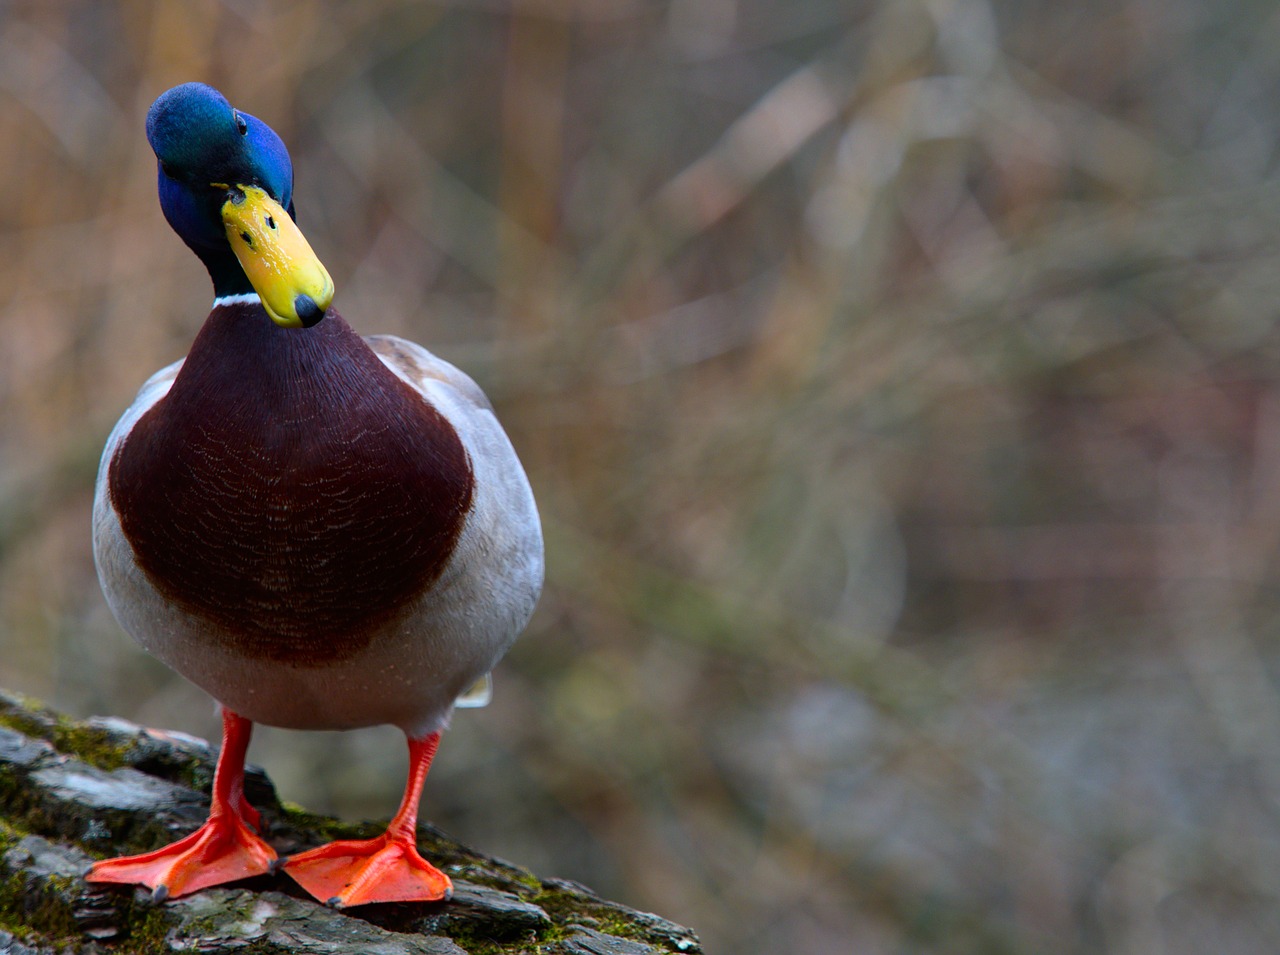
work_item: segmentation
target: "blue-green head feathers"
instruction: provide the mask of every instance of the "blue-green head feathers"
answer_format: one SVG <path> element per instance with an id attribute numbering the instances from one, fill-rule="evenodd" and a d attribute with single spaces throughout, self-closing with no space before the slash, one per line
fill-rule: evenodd
<path id="1" fill-rule="evenodd" d="M 146 125 L 147 137 L 157 157 L 160 200 L 167 220 L 185 241 L 199 252 L 199 247 L 217 247 L 225 244 L 224 228 L 217 212 L 226 198 L 226 186 L 259 185 L 292 214 L 292 167 L 289 154 L 279 136 L 266 124 L 249 114 L 235 109 L 219 91 L 203 83 L 192 82 L 177 86 L 161 94 L 149 109 Z"/>
<path id="2" fill-rule="evenodd" d="M 293 217 L 293 171 L 288 151 L 279 136 L 265 122 L 233 107 L 219 91 L 203 83 L 191 82 L 171 88 L 159 96 L 149 109 L 146 122 L 147 137 L 157 158 L 159 198 L 166 220 L 209 269 L 217 295 L 236 294 L 253 290 L 229 246 L 220 211 L 230 192 L 245 186 L 259 186 Z"/>

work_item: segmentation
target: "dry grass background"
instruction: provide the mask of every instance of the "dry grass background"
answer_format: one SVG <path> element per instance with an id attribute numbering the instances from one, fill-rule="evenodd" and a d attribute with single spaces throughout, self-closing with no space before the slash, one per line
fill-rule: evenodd
<path id="1" fill-rule="evenodd" d="M 1280 13 L 1271 2 L 1171 0 L 603 0 L 287 3 L 118 1 L 0 4 L 0 681 L 81 714 L 108 712 L 208 736 L 217 730 L 208 701 L 134 648 L 115 626 L 98 592 L 88 544 L 91 483 L 101 442 L 145 375 L 182 354 L 209 307 L 207 277 L 161 219 L 142 121 L 151 98 L 175 82 L 203 78 L 280 131 L 295 155 L 299 219 L 338 283 L 338 307 L 360 329 L 416 338 L 467 369 L 489 390 L 529 470 L 546 519 L 550 580 L 534 624 L 499 672 L 494 705 L 458 716 L 427 789 L 425 814 L 476 845 L 696 926 L 716 952 L 1251 953 L 1280 950 L 1280 567 L 1280 245 Z M 402 783 L 401 741 L 389 730 L 324 736 L 262 731 L 252 753 L 298 802 L 355 816 L 388 816 Z"/>

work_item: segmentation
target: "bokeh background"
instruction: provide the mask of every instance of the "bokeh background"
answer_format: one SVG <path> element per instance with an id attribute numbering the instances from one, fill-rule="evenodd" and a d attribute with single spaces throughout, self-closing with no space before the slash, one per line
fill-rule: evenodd
<path id="1" fill-rule="evenodd" d="M 83 716 L 100 712 L 216 737 L 211 703 L 132 646 L 98 594 L 88 539 L 92 479 L 103 438 L 148 373 L 182 355 L 210 306 L 208 279 L 160 216 L 142 118 L 152 98 L 175 82 L 204 79 L 281 132 L 295 157 L 299 220 L 338 283 L 338 307 L 361 330 L 410 336 L 463 367 L 487 388 L 527 466 L 545 518 L 550 578 L 534 623 L 497 674 L 494 704 L 458 715 L 426 789 L 425 815 L 475 846 L 696 927 L 712 953 L 1255 953 L 1280 950 L 1280 240 L 1280 8 L 1258 0 L 574 0 L 312 2 L 28 2 L 0 3 L 0 682 Z M 404 780 L 401 737 L 388 729 L 329 735 L 261 731 L 251 754 L 296 802 L 353 817 L 388 817 Z"/>

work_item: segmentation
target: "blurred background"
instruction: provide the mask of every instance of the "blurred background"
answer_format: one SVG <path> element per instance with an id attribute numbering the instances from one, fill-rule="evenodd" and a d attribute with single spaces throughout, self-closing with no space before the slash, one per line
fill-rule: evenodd
<path id="1" fill-rule="evenodd" d="M 423 814 L 472 845 L 697 928 L 711 953 L 1254 953 L 1280 950 L 1280 181 L 1280 9 L 1259 0 L 687 0 L 39 2 L 0 4 L 0 682 L 81 716 L 106 713 L 217 738 L 211 702 L 143 654 L 118 629 L 98 592 L 89 540 L 92 477 L 106 433 L 149 373 L 184 354 L 212 300 L 206 273 L 161 219 L 142 121 L 153 97 L 178 81 L 206 80 L 281 133 L 295 156 L 298 219 L 338 284 L 337 306 L 357 328 L 422 341 L 486 387 L 529 471 L 545 519 L 550 577 L 533 625 L 497 673 L 494 704 L 458 715 L 427 786 Z M 400 734 L 386 728 L 342 735 L 260 732 L 251 753 L 293 801 L 353 818 L 387 818 L 398 800 L 405 764 Z"/>

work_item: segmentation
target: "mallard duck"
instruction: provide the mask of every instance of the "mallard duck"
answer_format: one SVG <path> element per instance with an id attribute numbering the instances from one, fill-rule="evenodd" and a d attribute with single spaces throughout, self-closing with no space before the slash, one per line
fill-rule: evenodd
<path id="1" fill-rule="evenodd" d="M 401 806 L 382 837 L 333 843 L 285 859 L 282 869 L 315 897 L 334 906 L 449 898 L 452 882 L 416 850 L 416 821 L 422 784 L 455 704 L 487 676 L 527 623 L 542 587 L 543 551 L 539 519 L 526 475 L 481 389 L 463 372 L 414 343 L 388 336 L 360 337 L 331 305 L 334 284 L 294 221 L 292 165 L 287 149 L 273 130 L 205 84 L 188 83 L 163 92 L 150 108 L 145 130 L 157 158 L 160 203 L 167 221 L 205 265 L 213 282 L 214 303 L 186 358 L 151 376 L 110 435 L 101 458 L 94 509 L 94 555 L 106 599 L 121 626 L 143 647 L 220 703 L 224 729 L 208 820 L 193 834 L 157 851 L 93 864 L 89 881 L 146 884 L 159 900 L 267 872 L 282 864 L 257 831 L 260 815 L 243 797 L 244 761 L 254 722 L 306 731 L 394 724 L 407 735 L 411 765 Z"/>

